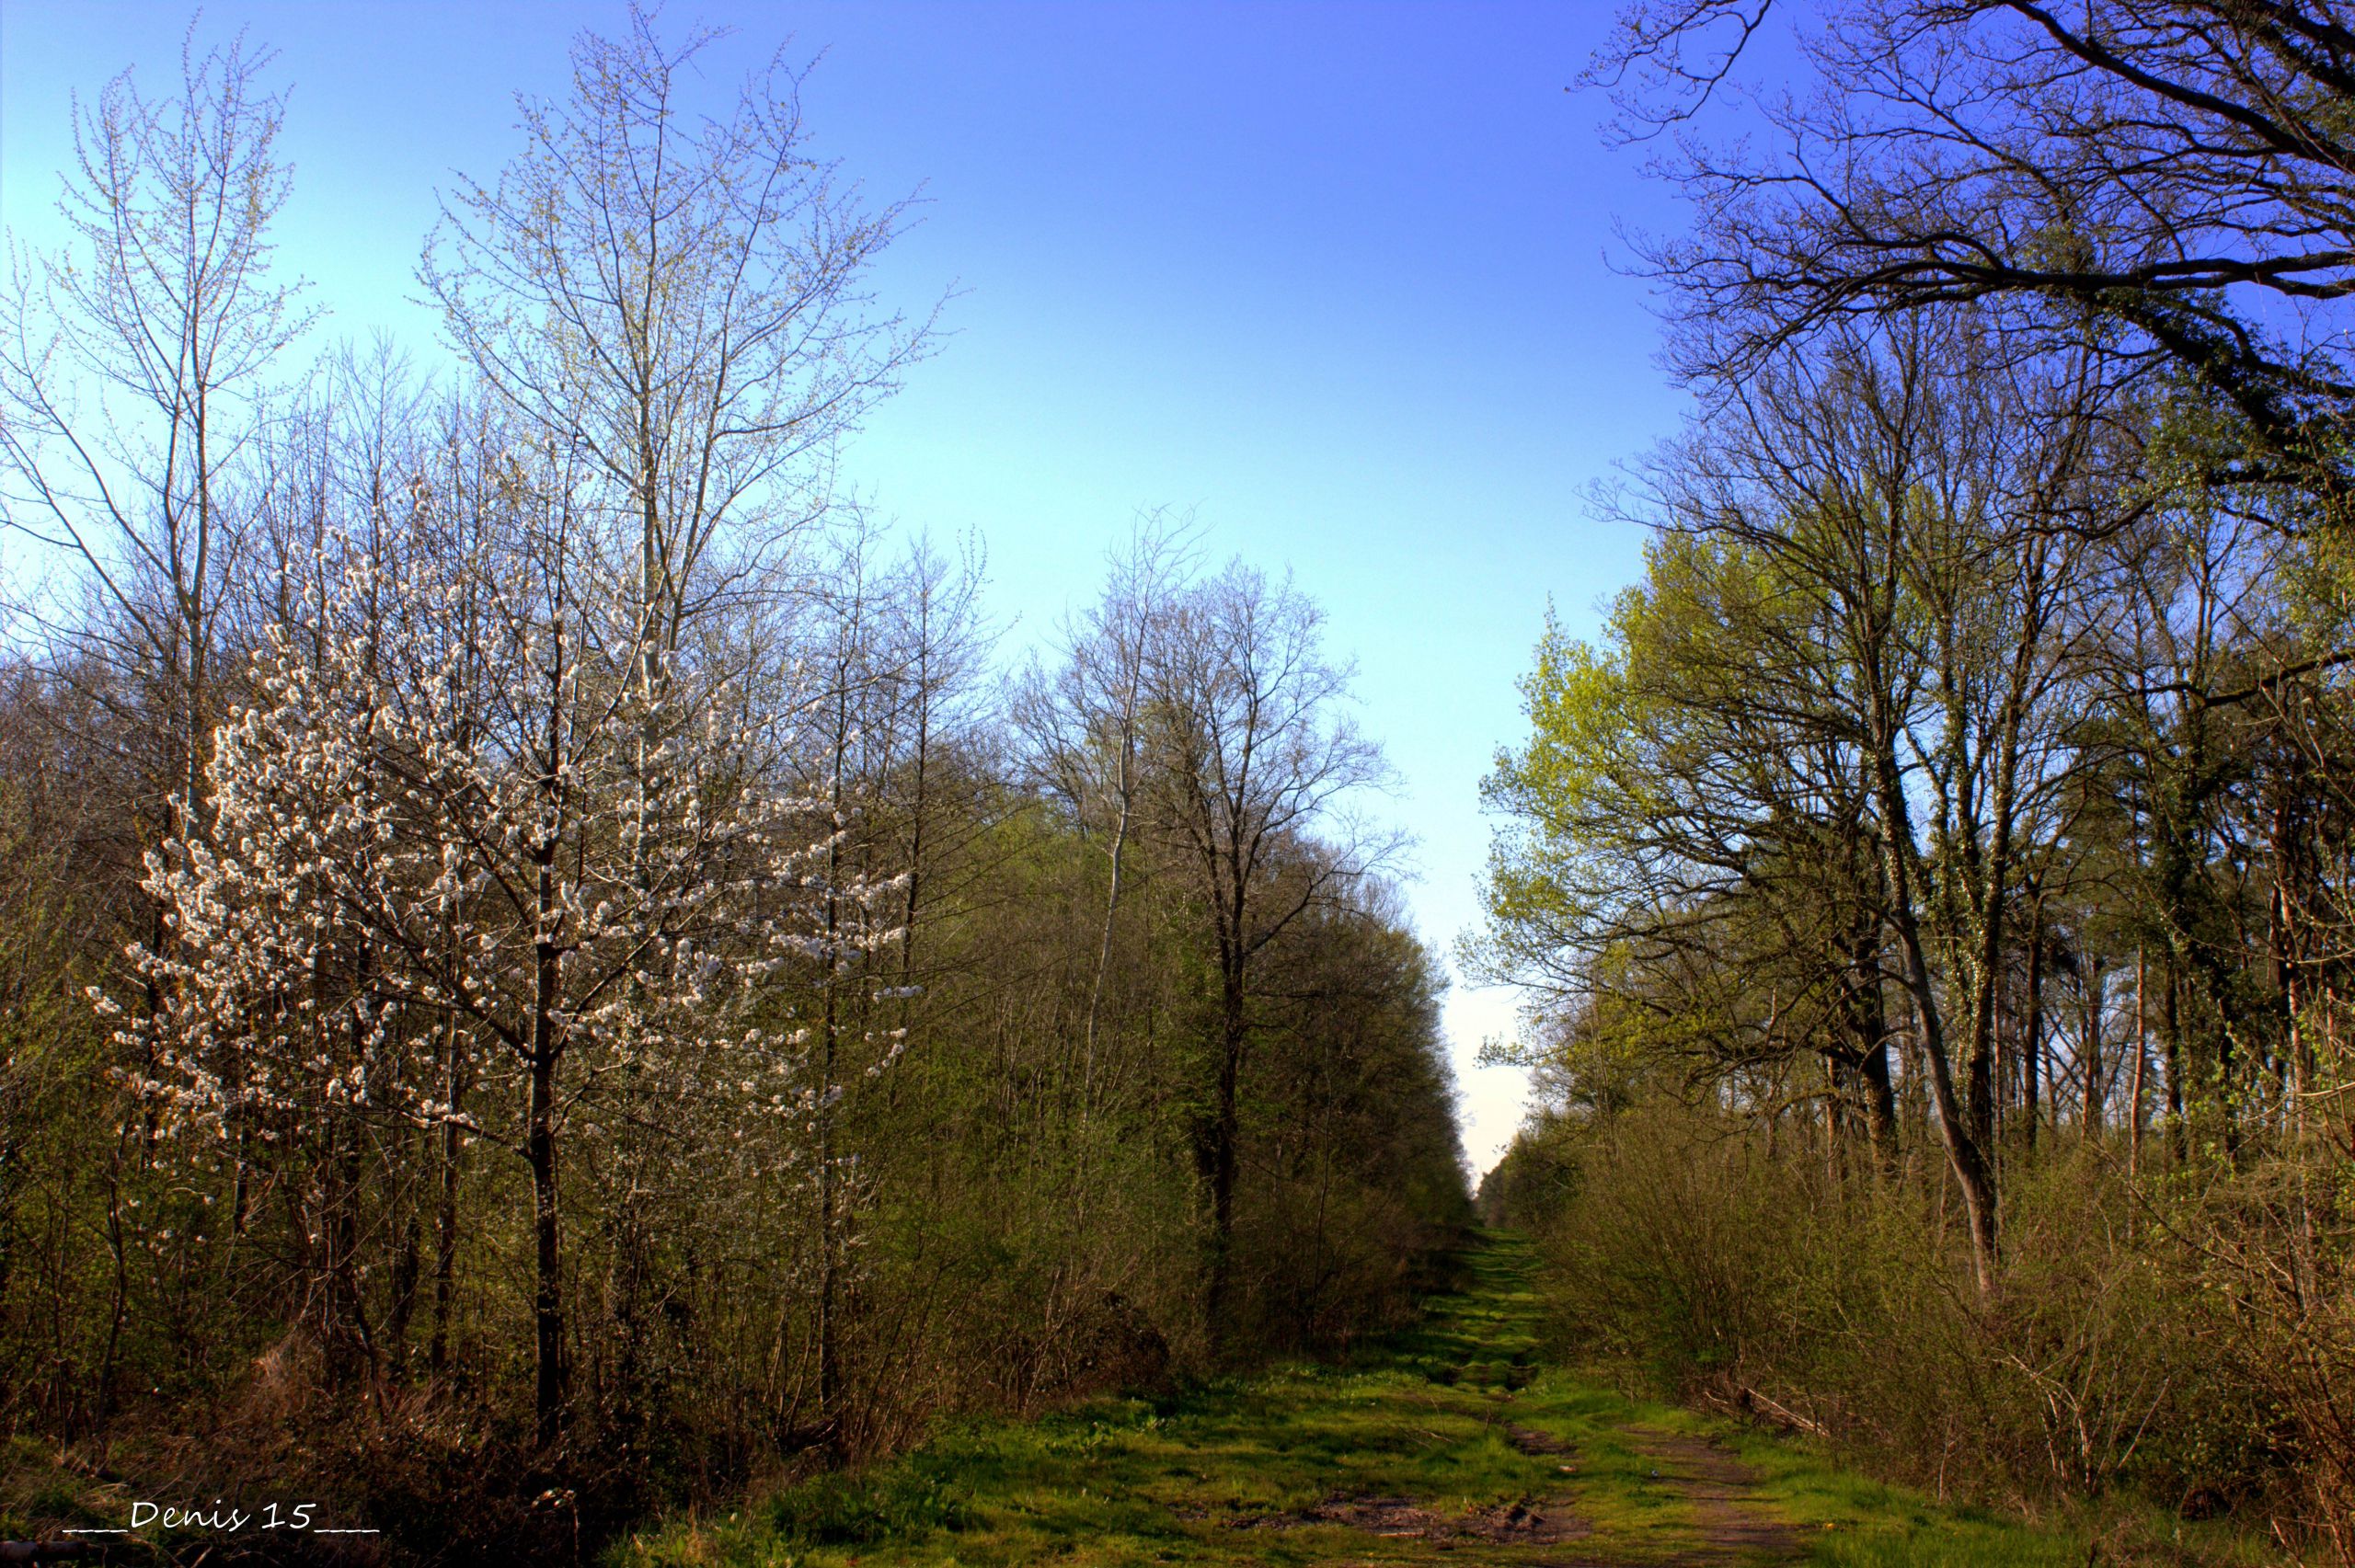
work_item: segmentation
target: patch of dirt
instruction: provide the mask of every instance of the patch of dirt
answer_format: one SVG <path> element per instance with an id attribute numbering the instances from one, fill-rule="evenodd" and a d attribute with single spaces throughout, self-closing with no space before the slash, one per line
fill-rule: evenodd
<path id="1" fill-rule="evenodd" d="M 1514 1503 L 1477 1513 L 1459 1523 L 1459 1534 L 1496 1544 L 1551 1544 L 1579 1539 L 1591 1533 L 1591 1527 L 1558 1504 L 1525 1497 Z"/>
<path id="2" fill-rule="evenodd" d="M 1541 1457 L 1565 1456 L 1574 1452 L 1573 1446 L 1562 1439 L 1545 1433 L 1516 1425 L 1508 1425 L 1507 1435 L 1511 1446 L 1523 1454 Z"/>
<path id="3" fill-rule="evenodd" d="M 1591 1527 L 1559 1505 L 1529 1496 L 1463 1516 L 1442 1515 L 1404 1497 L 1363 1496 L 1330 1500 L 1305 1511 L 1294 1522 L 1304 1524 L 1337 1524 L 1383 1537 L 1505 1545 L 1544 1545 L 1576 1539 L 1591 1533 Z"/>
<path id="4" fill-rule="evenodd" d="M 1708 1554 L 1694 1562 L 1740 1561 L 1797 1561 L 1802 1554 L 1800 1537 L 1794 1528 L 1768 1516 L 1757 1502 L 1758 1481 L 1746 1466 L 1706 1439 L 1650 1431 L 1634 1433 L 1639 1449 L 1655 1466 L 1660 1480 L 1675 1487 L 1691 1506 Z"/>
<path id="5" fill-rule="evenodd" d="M 1338 1524 L 1380 1536 L 1428 1538 L 1449 1528 L 1442 1517 L 1405 1497 L 1363 1496 L 1331 1500 L 1317 1505 L 1285 1521 L 1292 1524 L 1322 1523 Z"/>

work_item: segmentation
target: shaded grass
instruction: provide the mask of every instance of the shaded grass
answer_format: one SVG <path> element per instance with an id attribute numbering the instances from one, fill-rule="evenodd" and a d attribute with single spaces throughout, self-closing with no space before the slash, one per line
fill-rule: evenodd
<path id="1" fill-rule="evenodd" d="M 856 1477 L 821 1476 L 724 1516 L 676 1520 L 616 1544 L 613 1568 L 831 1567 L 887 1563 L 980 1568 L 1052 1562 L 1085 1568 L 1169 1563 L 1478 1562 L 1619 1565 L 1634 1568 L 1746 1560 L 1710 1539 L 1686 1492 L 1646 1455 L 1648 1436 L 1704 1436 L 1730 1447 L 1758 1479 L 1744 1512 L 1789 1528 L 1803 1562 L 1856 1568 L 1969 1568 L 2134 1561 L 2255 1562 L 2265 1559 L 2230 1539 L 2186 1548 L 2154 1525 L 2141 1532 L 2164 1549 L 2124 1551 L 2115 1522 L 2044 1528 L 1946 1505 L 1850 1474 L 1814 1448 L 1731 1431 L 1685 1412 L 1628 1399 L 1574 1371 L 1540 1364 L 1534 1257 L 1517 1238 L 1491 1234 L 1468 1256 L 1463 1290 L 1434 1301 L 1418 1324 L 1349 1364 L 1287 1366 L 1257 1377 L 1202 1383 L 1165 1398 L 1097 1401 L 1034 1422 L 975 1421 L 947 1427 L 918 1451 Z M 1569 1543 L 1537 1545 L 1476 1535 L 1483 1513 L 1522 1503 L 1576 1518 L 1588 1531 Z M 1438 1525 L 1422 1536 L 1387 1536 L 1311 1516 L 1358 1501 L 1408 1499 Z"/>

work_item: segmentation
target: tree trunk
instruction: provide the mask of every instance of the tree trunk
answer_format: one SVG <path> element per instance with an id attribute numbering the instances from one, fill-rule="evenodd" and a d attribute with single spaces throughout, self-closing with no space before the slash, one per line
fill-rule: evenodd
<path id="1" fill-rule="evenodd" d="M 557 1017 L 559 977 L 554 922 L 557 917 L 553 866 L 544 858 L 538 873 L 539 938 L 535 945 L 534 1006 L 532 1023 L 526 1156 L 534 1190 L 535 1259 L 535 1410 L 537 1440 L 545 1448 L 559 1436 L 565 1404 L 564 1334 L 559 1249 L 557 1135 L 554 1125 L 556 1072 L 562 1046 Z"/>
<path id="2" fill-rule="evenodd" d="M 1913 904 L 1913 876 L 1906 854 L 1912 833 L 1904 781 L 1894 752 L 1894 731 L 1885 724 L 1873 752 L 1876 791 L 1883 825 L 1882 846 L 1889 902 L 1888 920 L 1901 958 L 1901 981 L 1912 1001 L 1940 1140 L 1964 1200 L 1970 1228 L 1977 1285 L 1982 1296 L 1993 1294 L 1998 1279 L 1998 1229 L 1995 1179 L 1982 1145 L 1973 1138 L 1953 1081 L 1942 1012 Z"/>
<path id="3" fill-rule="evenodd" d="M 2045 939 L 2043 904 L 2040 896 L 2033 901 L 2029 925 L 2025 1007 L 2020 1054 L 2020 1078 L 2025 1125 L 2024 1140 L 2029 1150 L 2036 1147 L 2039 1131 L 2043 1025 L 2044 946 Z"/>
<path id="4" fill-rule="evenodd" d="M 1847 1003 L 1848 1024 L 1857 1054 L 1856 1071 L 1862 1084 L 1867 1128 L 1878 1163 L 1884 1171 L 1893 1169 L 1898 1154 L 1898 1119 L 1891 1072 L 1890 1051 L 1880 967 L 1880 933 L 1877 916 L 1857 930 L 1851 946 Z"/>
<path id="5" fill-rule="evenodd" d="M 1878 1161 L 1885 1170 L 1894 1168 L 1898 1156 L 1898 1122 L 1888 1041 L 1881 1039 L 1866 1052 L 1858 1070 L 1864 1084 L 1868 1130 Z"/>
<path id="6" fill-rule="evenodd" d="M 560 1288 L 557 1152 L 553 1126 L 553 1062 L 544 1057 L 532 1064 L 527 1151 L 534 1198 L 535 1275 L 535 1409 L 537 1438 L 543 1448 L 552 1444 L 559 1434 L 564 1405 L 563 1322 Z"/>
<path id="7" fill-rule="evenodd" d="M 429 1374 L 438 1377 L 447 1369 L 454 1297 L 454 1272 L 458 1236 L 462 1141 L 459 1128 L 454 1119 L 470 1087 L 470 1077 L 461 1060 L 462 1036 L 454 1018 L 444 1030 L 443 1094 L 446 1116 L 439 1129 L 433 1276 L 433 1315 L 428 1350 Z"/>
<path id="8" fill-rule="evenodd" d="M 2139 1181 L 2144 1126 L 2145 1083 L 2148 1060 L 2144 982 L 2145 968 L 2143 949 L 2138 944 L 2135 955 L 2134 1025 L 2134 1056 L 2130 1098 L 2129 1162 L 2130 1183 Z"/>
<path id="9" fill-rule="evenodd" d="M 1112 956 L 1116 917 L 1122 888 L 1123 867 L 1132 813 L 1130 758 L 1124 750 L 1120 782 L 1120 801 L 1109 852 L 1109 878 L 1096 967 L 1092 980 L 1085 1024 L 1081 1111 L 1084 1120 L 1091 1108 L 1102 997 Z"/>
<path id="10" fill-rule="evenodd" d="M 1246 1036 L 1246 993 L 1239 966 L 1232 966 L 1222 985 L 1221 1052 L 1207 1162 L 1212 1207 L 1212 1231 L 1206 1271 L 1205 1316 L 1213 1348 L 1224 1346 L 1231 1330 L 1234 1196 L 1237 1172 L 1239 1074 Z"/>
<path id="11" fill-rule="evenodd" d="M 2162 1042 L 2165 1058 L 2169 1141 L 2173 1154 L 2179 1163 L 2188 1158 L 2188 1139 L 2182 1083 L 2186 1054 L 2182 1048 L 2180 1021 L 2180 973 L 2172 953 L 2166 961 L 2162 991 Z"/>
<path id="12" fill-rule="evenodd" d="M 826 971 L 822 982 L 817 1116 L 819 1207 L 819 1284 L 816 1328 L 820 1418 L 826 1427 L 828 1442 L 839 1455 L 841 1382 L 839 1332 L 839 1198 L 835 1145 L 834 1104 L 841 1024 L 840 979 L 844 965 L 842 892 L 847 752 L 852 732 L 848 715 L 850 668 L 846 661 L 835 669 L 835 728 L 832 735 L 830 796 L 833 831 L 828 848 L 824 922 Z"/>
<path id="13" fill-rule="evenodd" d="M 2082 1120 L 2083 1134 L 2088 1141 L 2098 1141 L 2106 1127 L 2109 1066 L 2105 1058 L 2103 1036 L 2107 1009 L 2108 972 L 2100 958 L 2088 959 L 2085 982 L 2086 1010 L 2084 1044 L 2085 1092 Z"/>
<path id="14" fill-rule="evenodd" d="M 441 1130 L 441 1155 L 435 1225 L 435 1251 L 433 1271 L 433 1317 L 428 1349 L 428 1371 L 436 1378 L 447 1370 L 454 1295 L 454 1268 L 457 1241 L 459 1171 L 458 1131 L 454 1124 L 446 1123 Z"/>

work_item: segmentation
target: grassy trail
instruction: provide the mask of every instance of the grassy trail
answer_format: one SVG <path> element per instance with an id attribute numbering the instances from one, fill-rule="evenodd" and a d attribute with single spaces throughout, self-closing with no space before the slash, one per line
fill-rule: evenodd
<path id="1" fill-rule="evenodd" d="M 1730 1433 L 1674 1409 L 1632 1402 L 1580 1376 L 1539 1365 L 1534 1255 L 1519 1240 L 1492 1235 L 1471 1255 L 1465 1289 L 1434 1303 L 1424 1323 L 1350 1366 L 1299 1365 L 1162 1401 L 1099 1402 L 1032 1423 L 988 1422 L 951 1429 L 914 1454 L 856 1481 L 825 1476 L 728 1516 L 677 1523 L 622 1543 L 613 1561 L 628 1566 L 792 1564 L 797 1568 L 1061 1563 L 1081 1568 L 1154 1564 L 1522 1564 L 1587 1568 L 1763 1563 L 2077 1565 L 2089 1561 L 2085 1540 L 1947 1508 L 1851 1476 L 1799 1447 Z"/>

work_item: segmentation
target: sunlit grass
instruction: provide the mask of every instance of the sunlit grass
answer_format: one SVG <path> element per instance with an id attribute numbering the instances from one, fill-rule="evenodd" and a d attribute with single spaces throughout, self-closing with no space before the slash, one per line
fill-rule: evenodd
<path id="1" fill-rule="evenodd" d="M 1745 1513 L 1786 1527 L 1796 1561 L 1853 1568 L 2024 1568 L 2132 1559 L 2097 1548 L 2089 1527 L 2044 1528 L 1936 1503 L 1849 1473 L 1812 1448 L 1726 1431 L 1685 1412 L 1631 1400 L 1579 1373 L 1541 1365 L 1531 1256 L 1512 1237 L 1490 1237 L 1469 1257 L 1464 1291 L 1434 1302 L 1422 1322 L 1348 1366 L 1284 1366 L 1256 1378 L 1203 1384 L 1164 1398 L 1097 1401 L 1037 1421 L 955 1424 L 914 1453 L 855 1478 L 821 1476 L 723 1516 L 678 1520 L 620 1543 L 610 1557 L 615 1568 L 910 1565 L 984 1567 L 1051 1562 L 1084 1568 L 1163 1563 L 1269 1564 L 1426 1562 L 1660 1564 L 1742 1560 L 1708 1539 L 1687 1495 L 1646 1451 L 1664 1435 L 1709 1436 L 1731 1446 L 1758 1479 Z M 1558 1544 L 1388 1536 L 1307 1516 L 1313 1509 L 1360 1499 L 1404 1499 L 1446 1521 L 1532 1498 L 1551 1516 L 1573 1515 L 1589 1533 Z M 2227 1540 L 2172 1561 L 2263 1562 Z"/>

